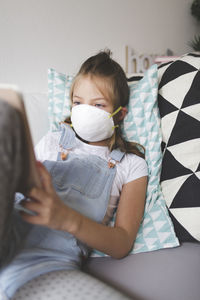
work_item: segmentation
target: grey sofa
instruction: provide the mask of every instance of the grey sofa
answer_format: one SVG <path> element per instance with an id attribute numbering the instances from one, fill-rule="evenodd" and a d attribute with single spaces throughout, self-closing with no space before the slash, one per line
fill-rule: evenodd
<path id="1" fill-rule="evenodd" d="M 122 260 L 116 261 L 111 258 L 91 258 L 85 266 L 85 270 L 126 293 L 134 299 L 149 300 L 196 300 L 200 299 L 200 191 L 200 53 L 189 53 L 180 57 L 177 61 L 161 65 L 158 70 L 159 85 L 158 92 L 158 102 L 161 119 L 161 126 L 163 138 L 162 149 L 163 147 L 163 156 L 161 178 L 161 184 L 170 215 L 174 224 L 175 230 L 180 242 L 180 246 L 175 248 L 165 249 L 144 253 L 130 255 Z"/>
<path id="2" fill-rule="evenodd" d="M 126 294 L 132 299 L 143 300 L 200 300 L 200 244 L 185 242 L 180 247 L 160 250 L 145 253 L 133 254 L 121 260 L 115 260 L 109 257 L 97 258 L 91 258 L 85 266 L 85 270 L 89 273 L 99 278 L 105 282 L 110 284 Z"/>

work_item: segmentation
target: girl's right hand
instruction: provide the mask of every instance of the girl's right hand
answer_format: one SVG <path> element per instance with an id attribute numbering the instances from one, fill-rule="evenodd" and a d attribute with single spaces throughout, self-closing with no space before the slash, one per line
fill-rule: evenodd
<path id="1" fill-rule="evenodd" d="M 66 219 L 70 213 L 71 209 L 67 206 L 62 201 L 57 194 L 52 184 L 51 176 L 47 170 L 41 162 L 37 161 L 37 166 L 39 174 L 41 178 L 42 186 L 41 188 L 35 187 L 30 190 L 26 195 L 31 201 L 21 201 L 24 203 L 21 203 L 24 208 L 32 211 L 37 214 L 31 215 L 23 211 L 20 213 L 23 219 L 28 222 L 34 224 L 46 226 L 53 229 L 62 230 L 65 223 L 66 223 Z"/>

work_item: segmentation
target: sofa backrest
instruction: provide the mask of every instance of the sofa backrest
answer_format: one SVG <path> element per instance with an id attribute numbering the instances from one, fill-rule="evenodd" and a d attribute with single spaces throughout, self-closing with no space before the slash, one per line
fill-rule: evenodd
<path id="1" fill-rule="evenodd" d="M 48 110 L 48 99 L 47 94 L 43 93 L 25 93 L 24 96 L 24 101 L 28 119 L 32 136 L 34 145 L 36 145 L 39 141 L 45 134 L 48 130 L 49 129 Z"/>

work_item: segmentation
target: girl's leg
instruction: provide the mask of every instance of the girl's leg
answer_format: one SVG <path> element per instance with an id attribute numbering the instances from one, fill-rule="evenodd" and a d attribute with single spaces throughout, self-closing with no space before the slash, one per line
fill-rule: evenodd
<path id="1" fill-rule="evenodd" d="M 22 177 L 23 155 L 23 135 L 22 124 L 19 112 L 17 111 L 6 102 L 5 102 L 0 99 L 0 267 L 1 267 L 8 263 L 14 255 L 19 247 L 20 241 L 18 242 L 16 238 L 16 229 L 14 225 L 14 216 L 13 218 L 14 210 L 13 212 L 14 197 L 15 193 L 21 181 Z"/>
<path id="2" fill-rule="evenodd" d="M 115 289 L 110 286 L 91 276 L 81 271 L 77 270 L 71 270 L 67 271 L 65 270 L 63 271 L 56 271 L 45 274 L 38 277 L 30 281 L 17 291 L 15 295 L 11 300 L 41 300 L 45 299 L 52 300 L 65 300 L 69 299 L 84 300 L 106 300 L 104 299 L 114 300 L 131 299 Z"/>

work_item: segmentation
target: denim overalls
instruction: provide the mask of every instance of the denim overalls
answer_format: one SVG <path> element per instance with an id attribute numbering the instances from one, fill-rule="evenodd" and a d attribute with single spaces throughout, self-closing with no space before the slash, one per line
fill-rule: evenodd
<path id="1" fill-rule="evenodd" d="M 43 163 L 52 176 L 53 185 L 60 198 L 69 206 L 84 215 L 98 222 L 102 222 L 106 212 L 113 182 L 116 172 L 115 162 L 120 162 L 124 155 L 124 153 L 118 150 L 113 150 L 110 155 L 111 163 L 95 155 L 89 155 L 85 154 L 81 156 L 68 151 L 76 146 L 75 132 L 68 125 L 62 124 L 60 127 L 61 133 L 60 144 L 62 151 L 58 153 L 57 161 L 51 161 L 47 160 Z M 23 249 L 14 258 L 11 263 L 0 271 L 0 300 L 3 293 L 9 298 L 13 296 L 17 289 L 30 280 L 40 275 L 51 271 L 67 269 L 67 270 L 80 268 L 82 255 L 87 256 L 88 252 L 88 247 L 79 241 L 72 235 L 67 232 L 50 229 L 46 227 L 27 223 L 18 216 L 17 222 L 18 234 L 22 236 L 24 232 L 29 231 L 25 239 Z M 63 153 L 66 158 L 62 161 Z M 69 152 L 66 157 L 65 153 Z"/>

